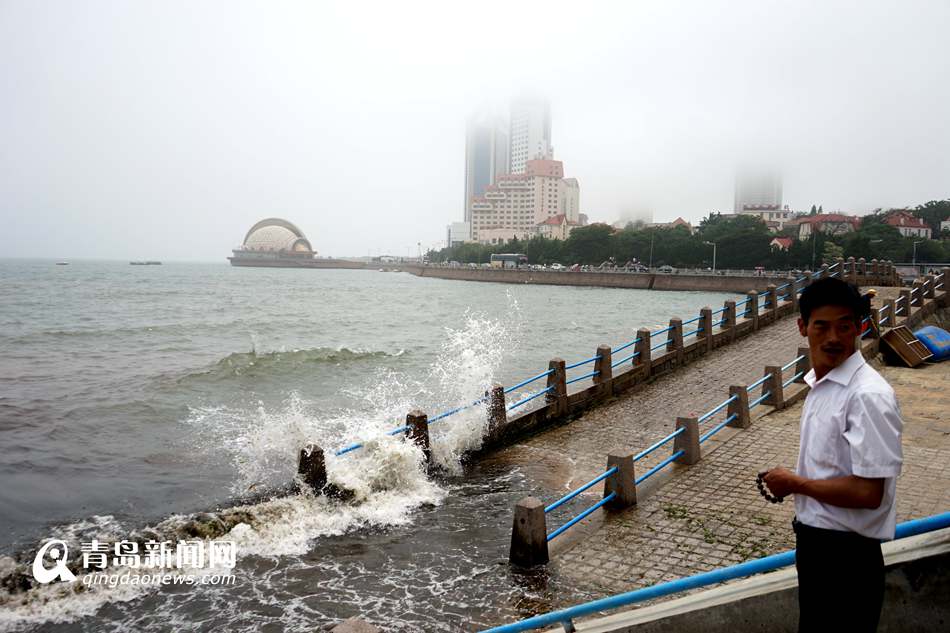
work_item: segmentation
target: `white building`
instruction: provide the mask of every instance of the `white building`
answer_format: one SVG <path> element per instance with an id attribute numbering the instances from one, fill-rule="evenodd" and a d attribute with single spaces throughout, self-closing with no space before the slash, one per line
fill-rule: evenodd
<path id="1" fill-rule="evenodd" d="M 472 204 L 472 240 L 484 243 L 501 243 L 516 236 L 520 239 L 529 238 L 539 232 L 539 226 L 550 218 L 560 215 L 565 216 L 564 221 L 572 225 L 581 223 L 582 215 L 579 211 L 579 186 L 576 179 L 563 179 L 563 165 L 559 160 L 527 160 L 524 173 L 515 173 L 498 176 L 496 185 L 490 186 L 482 197 L 476 197 Z"/>
<path id="2" fill-rule="evenodd" d="M 471 241 L 471 226 L 470 222 L 452 222 L 447 228 L 447 235 L 446 246 L 450 248 L 466 242 Z"/>
<path id="3" fill-rule="evenodd" d="M 550 159 L 553 155 L 553 148 L 551 142 L 551 120 L 550 107 L 546 100 L 529 98 L 520 98 L 512 101 L 510 108 L 509 147 L 509 161 L 510 173 L 515 174 L 524 173 L 528 161 L 536 159 Z"/>
<path id="4" fill-rule="evenodd" d="M 906 211 L 898 211 L 891 214 L 885 219 L 885 223 L 898 229 L 902 236 L 907 237 L 918 237 L 926 239 L 930 239 L 931 235 L 931 228 L 922 220 L 911 213 Z"/>
<path id="5" fill-rule="evenodd" d="M 760 217 L 769 227 L 772 231 L 783 230 L 785 223 L 797 216 L 786 205 L 781 209 L 774 205 L 744 205 L 743 209 L 740 214 Z"/>
<path id="6" fill-rule="evenodd" d="M 505 122 L 496 114 L 489 112 L 481 112 L 469 118 L 466 129 L 465 172 L 464 222 L 471 223 L 471 202 L 474 197 L 483 195 L 488 187 L 494 184 L 498 175 L 508 173 L 508 139 Z"/>

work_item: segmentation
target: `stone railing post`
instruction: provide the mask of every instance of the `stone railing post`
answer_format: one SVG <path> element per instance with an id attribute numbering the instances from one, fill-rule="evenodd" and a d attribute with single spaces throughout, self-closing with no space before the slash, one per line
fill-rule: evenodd
<path id="1" fill-rule="evenodd" d="M 932 274 L 928 274 L 925 278 L 924 287 L 924 297 L 931 299 L 935 298 L 936 275 Z"/>
<path id="2" fill-rule="evenodd" d="M 778 298 L 777 287 L 773 284 L 769 284 L 767 287 L 767 301 L 769 304 L 769 309 L 768 313 L 769 315 L 768 322 L 773 323 L 777 321 L 779 315 L 778 310 Z"/>
<path id="3" fill-rule="evenodd" d="M 675 437 L 673 451 L 675 453 L 681 450 L 684 453 L 674 460 L 675 463 L 687 465 L 692 465 L 699 461 L 701 456 L 699 440 L 698 419 L 694 417 L 690 418 L 678 417 L 676 421 L 676 431 L 682 428 L 686 429 Z"/>
<path id="4" fill-rule="evenodd" d="M 834 260 L 837 265 L 834 271 L 838 273 L 838 278 L 844 281 L 848 281 L 846 274 L 846 261 L 843 257 L 839 257 Z"/>
<path id="5" fill-rule="evenodd" d="M 749 427 L 751 423 L 747 385 L 734 385 L 729 387 L 730 398 L 734 396 L 737 399 L 729 403 L 727 410 L 727 417 L 736 416 L 727 426 L 744 429 Z"/>
<path id="6" fill-rule="evenodd" d="M 880 335 L 881 324 L 880 326 L 880 313 L 878 308 L 872 305 L 870 309 L 870 331 L 869 338 L 878 338 Z"/>
<path id="7" fill-rule="evenodd" d="M 529 497 L 522 500 L 515 506 L 509 555 L 509 562 L 513 565 L 520 567 L 532 567 L 545 564 L 549 561 L 547 539 L 546 520 L 543 502 L 533 497 Z"/>
<path id="8" fill-rule="evenodd" d="M 431 456 L 429 431 L 427 415 L 418 409 L 414 409 L 407 414 L 405 435 L 406 439 L 412 442 L 422 450 L 425 458 L 425 463 L 429 465 Z"/>
<path id="9" fill-rule="evenodd" d="M 744 314 L 745 318 L 752 321 L 752 329 L 754 331 L 759 329 L 759 313 L 758 304 L 759 294 L 754 290 L 752 290 L 747 293 L 748 300 Z"/>
<path id="10" fill-rule="evenodd" d="M 486 406 L 486 410 L 488 422 L 488 435 L 491 436 L 499 429 L 505 426 L 507 419 L 506 400 L 504 391 L 504 387 L 500 384 L 494 383 L 490 389 L 485 391 Z"/>
<path id="11" fill-rule="evenodd" d="M 547 387 L 552 389 L 546 393 L 545 399 L 548 404 L 554 404 L 554 415 L 561 416 L 567 413 L 567 394 L 565 361 L 560 358 L 554 358 L 549 363 L 549 370 L 554 370 L 547 378 Z"/>
<path id="12" fill-rule="evenodd" d="M 731 342 L 735 340 L 736 336 L 736 303 L 733 299 L 725 302 L 723 316 L 724 321 L 722 325 L 723 330 L 728 331 L 728 340 Z"/>
<path id="13" fill-rule="evenodd" d="M 830 273 L 829 272 L 829 268 L 827 264 L 822 264 L 821 266 L 819 279 L 823 279 L 828 277 Z"/>
<path id="14" fill-rule="evenodd" d="M 866 279 L 868 272 L 868 266 L 867 262 L 865 258 L 862 257 L 858 259 L 858 273 L 862 278 Z"/>
<path id="15" fill-rule="evenodd" d="M 885 309 L 881 317 L 879 322 L 885 324 L 884 327 L 891 328 L 895 327 L 896 311 L 896 302 L 893 300 L 887 300 L 883 303 Z"/>
<path id="16" fill-rule="evenodd" d="M 711 351 L 713 348 L 713 324 L 712 311 L 710 307 L 705 307 L 700 310 L 700 318 L 698 325 L 700 329 L 697 333 L 697 340 L 705 343 L 699 347 L 704 350 L 704 353 Z"/>
<path id="17" fill-rule="evenodd" d="M 645 375 L 642 377 L 648 377 L 651 373 L 651 333 L 649 329 L 642 328 L 637 331 L 637 337 L 638 341 L 635 345 L 634 351 L 638 354 L 633 361 L 634 366 L 639 367 L 644 367 Z"/>
<path id="18" fill-rule="evenodd" d="M 612 453 L 608 455 L 606 471 L 616 466 L 617 472 L 609 476 L 604 482 L 604 497 L 616 492 L 616 496 L 604 507 L 615 510 L 623 509 L 637 504 L 637 497 L 635 481 L 635 466 L 633 453 Z"/>
<path id="19" fill-rule="evenodd" d="M 781 366 L 766 366 L 765 371 L 768 377 L 762 386 L 762 397 L 769 393 L 761 403 L 772 406 L 776 408 L 780 408 L 784 407 L 783 373 Z"/>
<path id="20" fill-rule="evenodd" d="M 846 280 L 849 280 L 853 283 L 857 283 L 857 276 L 856 261 L 854 257 L 850 256 L 847 261 L 848 271 L 848 276 Z M 844 274 L 842 274 L 842 278 L 845 279 Z"/>
<path id="21" fill-rule="evenodd" d="M 315 444 L 308 444 L 306 447 L 300 450 L 298 458 L 298 467 L 297 472 L 303 484 L 309 487 L 315 494 L 319 494 L 325 487 L 328 481 L 327 476 L 324 450 L 319 446 Z"/>
<path id="22" fill-rule="evenodd" d="M 597 347 L 595 356 L 598 357 L 594 364 L 594 371 L 597 372 L 593 377 L 593 383 L 602 387 L 600 392 L 605 392 L 609 391 L 612 380 L 612 351 L 610 345 L 601 345 Z"/>
<path id="23" fill-rule="evenodd" d="M 950 273 L 950 267 L 943 267 L 941 274 L 937 282 L 937 286 L 935 287 L 935 291 L 942 294 L 946 294 L 950 288 Z"/>
<path id="24" fill-rule="evenodd" d="M 792 280 L 791 291 L 791 299 L 794 312 L 798 312 L 799 306 L 799 292 L 802 287 L 801 282 L 798 281 L 798 277 Z"/>
<path id="25" fill-rule="evenodd" d="M 911 288 L 913 305 L 920 307 L 923 303 L 924 293 L 923 283 L 921 279 L 916 279 L 913 283 Z"/>
<path id="26" fill-rule="evenodd" d="M 879 263 L 876 258 L 872 258 L 870 265 L 871 267 L 870 272 L 874 279 L 869 283 L 879 284 Z"/>
<path id="27" fill-rule="evenodd" d="M 675 352 L 675 356 L 677 364 L 681 364 L 684 356 L 683 335 L 682 319 L 673 317 L 670 321 L 670 330 L 668 334 L 668 342 L 666 348 L 666 352 Z"/>
<path id="28" fill-rule="evenodd" d="M 799 347 L 797 351 L 797 357 L 800 357 L 796 364 L 794 369 L 796 377 L 794 381 L 796 383 L 804 383 L 804 376 L 811 370 L 810 355 L 810 351 L 808 347 Z"/>
<path id="29" fill-rule="evenodd" d="M 901 288 L 899 292 L 900 295 L 899 300 L 903 309 L 901 316 L 906 319 L 910 317 L 912 313 L 912 300 L 911 289 Z"/>

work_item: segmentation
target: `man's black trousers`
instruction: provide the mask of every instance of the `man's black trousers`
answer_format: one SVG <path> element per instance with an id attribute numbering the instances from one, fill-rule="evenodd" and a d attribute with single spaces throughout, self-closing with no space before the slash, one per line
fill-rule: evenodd
<path id="1" fill-rule="evenodd" d="M 811 527 L 796 521 L 792 523 L 796 534 L 796 566 L 798 574 L 800 618 L 799 633 L 813 633 L 826 631 L 863 633 L 876 631 L 880 615 L 884 590 L 884 568 L 880 542 L 855 533 Z"/>

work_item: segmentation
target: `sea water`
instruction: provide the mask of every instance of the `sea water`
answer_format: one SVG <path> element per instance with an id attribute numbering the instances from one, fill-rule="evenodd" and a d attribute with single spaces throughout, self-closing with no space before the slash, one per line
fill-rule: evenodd
<path id="1" fill-rule="evenodd" d="M 169 537 L 181 532 L 190 513 L 226 509 L 247 516 L 224 537 L 235 542 L 238 557 L 233 586 L 100 587 L 78 592 L 58 582 L 21 594 L 0 589 L 0 628 L 51 630 L 177 630 L 184 627 L 316 631 L 356 614 L 398 631 L 466 631 L 585 598 L 551 577 L 511 572 L 505 564 L 512 506 L 548 479 L 547 465 L 508 463 L 492 458 L 463 466 L 462 455 L 480 445 L 486 414 L 479 405 L 432 424 L 432 450 L 440 475 L 427 477 L 419 451 L 389 431 L 401 425 L 408 410 L 419 407 L 430 416 L 474 402 L 493 382 L 509 385 L 545 370 L 554 355 L 571 362 L 591 357 L 599 344 L 620 345 L 633 340 L 639 327 L 664 327 L 672 315 L 690 319 L 703 305 L 718 306 L 731 295 L 703 292 L 671 292 L 459 282 L 368 270 L 315 270 L 235 268 L 215 263 L 132 267 L 124 262 L 80 261 L 64 267 L 42 260 L 0 260 L 0 553 L 0 570 L 30 558 L 45 538 L 119 540 L 146 527 Z M 355 494 L 345 502 L 313 496 L 270 494 L 293 480 L 299 450 L 311 442 L 327 448 L 329 480 Z M 544 387 L 542 380 L 508 396 L 510 402 Z M 356 441 L 364 448 L 336 457 L 331 453 Z"/>

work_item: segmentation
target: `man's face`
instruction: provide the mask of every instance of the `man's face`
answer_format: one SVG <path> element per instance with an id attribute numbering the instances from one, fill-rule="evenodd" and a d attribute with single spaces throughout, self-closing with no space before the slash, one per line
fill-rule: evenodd
<path id="1" fill-rule="evenodd" d="M 838 306 L 823 306 L 812 311 L 807 325 L 800 317 L 798 323 L 801 335 L 807 337 L 811 356 L 811 362 L 817 374 L 822 375 L 841 364 L 854 353 L 858 328 L 853 312 L 849 308 Z"/>

